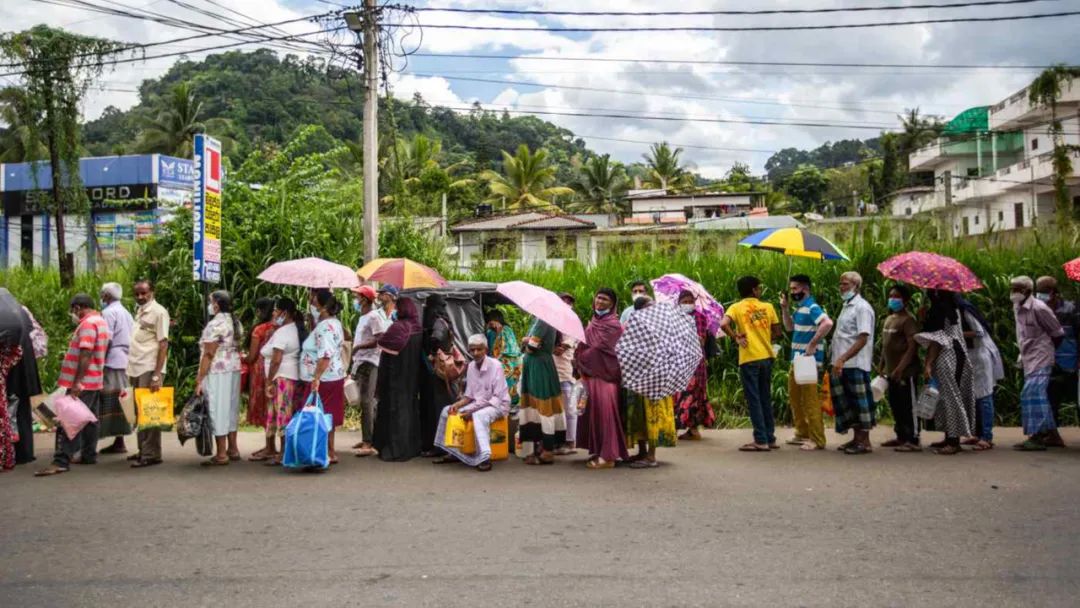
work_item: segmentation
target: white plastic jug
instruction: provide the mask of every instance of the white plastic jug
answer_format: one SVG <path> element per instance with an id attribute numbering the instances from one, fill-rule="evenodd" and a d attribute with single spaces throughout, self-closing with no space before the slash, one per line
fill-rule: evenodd
<path id="1" fill-rule="evenodd" d="M 812 385 L 817 384 L 818 379 L 816 358 L 814 356 L 798 355 L 793 358 L 793 366 L 795 382 L 799 385 Z"/>
<path id="2" fill-rule="evenodd" d="M 888 388 L 889 382 L 887 377 L 878 375 L 871 383 L 872 394 L 874 402 L 880 402 L 884 397 Z"/>

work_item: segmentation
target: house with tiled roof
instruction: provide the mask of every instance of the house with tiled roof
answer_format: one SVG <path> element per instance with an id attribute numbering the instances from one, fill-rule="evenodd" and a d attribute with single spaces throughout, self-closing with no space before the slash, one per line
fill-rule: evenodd
<path id="1" fill-rule="evenodd" d="M 457 247 L 458 264 L 461 269 L 470 268 L 478 263 L 513 264 L 516 268 L 543 265 L 554 268 L 561 268 L 568 262 L 588 262 L 589 234 L 600 225 L 607 226 L 610 221 L 604 216 L 581 216 L 528 211 L 519 213 L 494 215 L 472 219 L 452 226 L 450 231 Z"/>

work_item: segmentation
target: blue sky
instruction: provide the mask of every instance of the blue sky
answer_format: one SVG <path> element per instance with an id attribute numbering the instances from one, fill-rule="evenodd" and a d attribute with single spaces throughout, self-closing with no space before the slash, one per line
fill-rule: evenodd
<path id="1" fill-rule="evenodd" d="M 426 28 L 420 53 L 495 54 L 520 57 L 503 60 L 410 56 L 407 69 L 392 75 L 392 94 L 407 99 L 419 91 L 431 104 L 461 106 L 477 101 L 493 109 L 679 117 L 685 122 L 569 116 L 541 116 L 586 137 L 590 147 L 624 161 L 637 161 L 652 141 L 666 140 L 686 147 L 685 158 L 706 175 L 720 176 L 735 162 L 746 162 L 759 172 L 771 151 L 786 147 L 811 148 L 833 139 L 873 137 L 880 128 L 897 125 L 896 114 L 911 106 L 948 118 L 969 106 L 993 104 L 1024 86 L 1037 72 L 1030 70 L 942 70 L 825 68 L 629 63 L 573 62 L 527 59 L 535 56 L 688 60 L 1005 64 L 1047 64 L 1080 58 L 1079 17 L 983 24 L 942 24 L 884 28 L 789 32 L 625 33 L 493 32 Z M 461 14 L 424 12 L 417 17 L 422 25 L 449 24 L 551 27 L 577 25 L 595 27 L 788 25 L 908 20 L 962 16 L 1023 15 L 1080 9 L 1077 0 L 1047 0 L 1012 6 L 803 15 L 662 17 L 550 17 Z M 90 34 L 137 42 L 168 40 L 186 32 L 143 21 L 79 12 L 30 0 L 0 1 L 0 21 L 9 32 L 43 22 Z M 849 7 L 900 3 L 877 0 L 763 0 L 752 3 L 720 0 L 684 0 L 680 2 L 577 0 L 522 1 L 440 0 L 437 6 L 562 10 L 705 10 L 759 8 Z M 174 58 L 121 65 L 107 75 L 104 90 L 95 90 L 85 104 L 84 113 L 92 118 L 108 105 L 127 107 L 138 101 L 134 91 L 141 80 L 161 74 Z M 231 0 L 226 6 L 266 23 L 332 10 L 332 3 L 292 0 Z M 127 0 L 132 5 L 206 24 L 214 21 L 167 0 Z M 826 123 L 831 126 L 759 125 L 715 122 L 759 120 Z M 173 51 L 211 45 L 217 38 L 163 47 Z M 312 31 L 312 24 L 299 23 L 281 27 L 292 33 Z M 221 11 L 208 0 L 187 0 L 208 10 Z M 498 84 L 471 82 L 461 78 L 497 79 Z M 526 86 L 505 81 L 540 83 L 548 86 Z"/>

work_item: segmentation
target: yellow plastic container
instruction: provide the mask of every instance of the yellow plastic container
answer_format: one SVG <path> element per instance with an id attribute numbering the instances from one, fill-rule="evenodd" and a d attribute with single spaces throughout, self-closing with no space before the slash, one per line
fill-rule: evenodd
<path id="1" fill-rule="evenodd" d="M 492 423 L 490 430 L 491 459 L 494 461 L 507 460 L 509 457 L 509 440 L 510 442 L 508 419 L 507 417 L 502 417 Z"/>

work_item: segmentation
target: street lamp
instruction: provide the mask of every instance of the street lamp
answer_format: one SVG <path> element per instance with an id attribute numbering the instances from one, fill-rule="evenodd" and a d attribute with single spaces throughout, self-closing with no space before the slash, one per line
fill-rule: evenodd
<path id="1" fill-rule="evenodd" d="M 346 22 L 347 26 L 351 31 L 359 33 L 363 30 L 363 20 L 359 12 L 351 11 L 343 13 L 343 16 Z"/>

